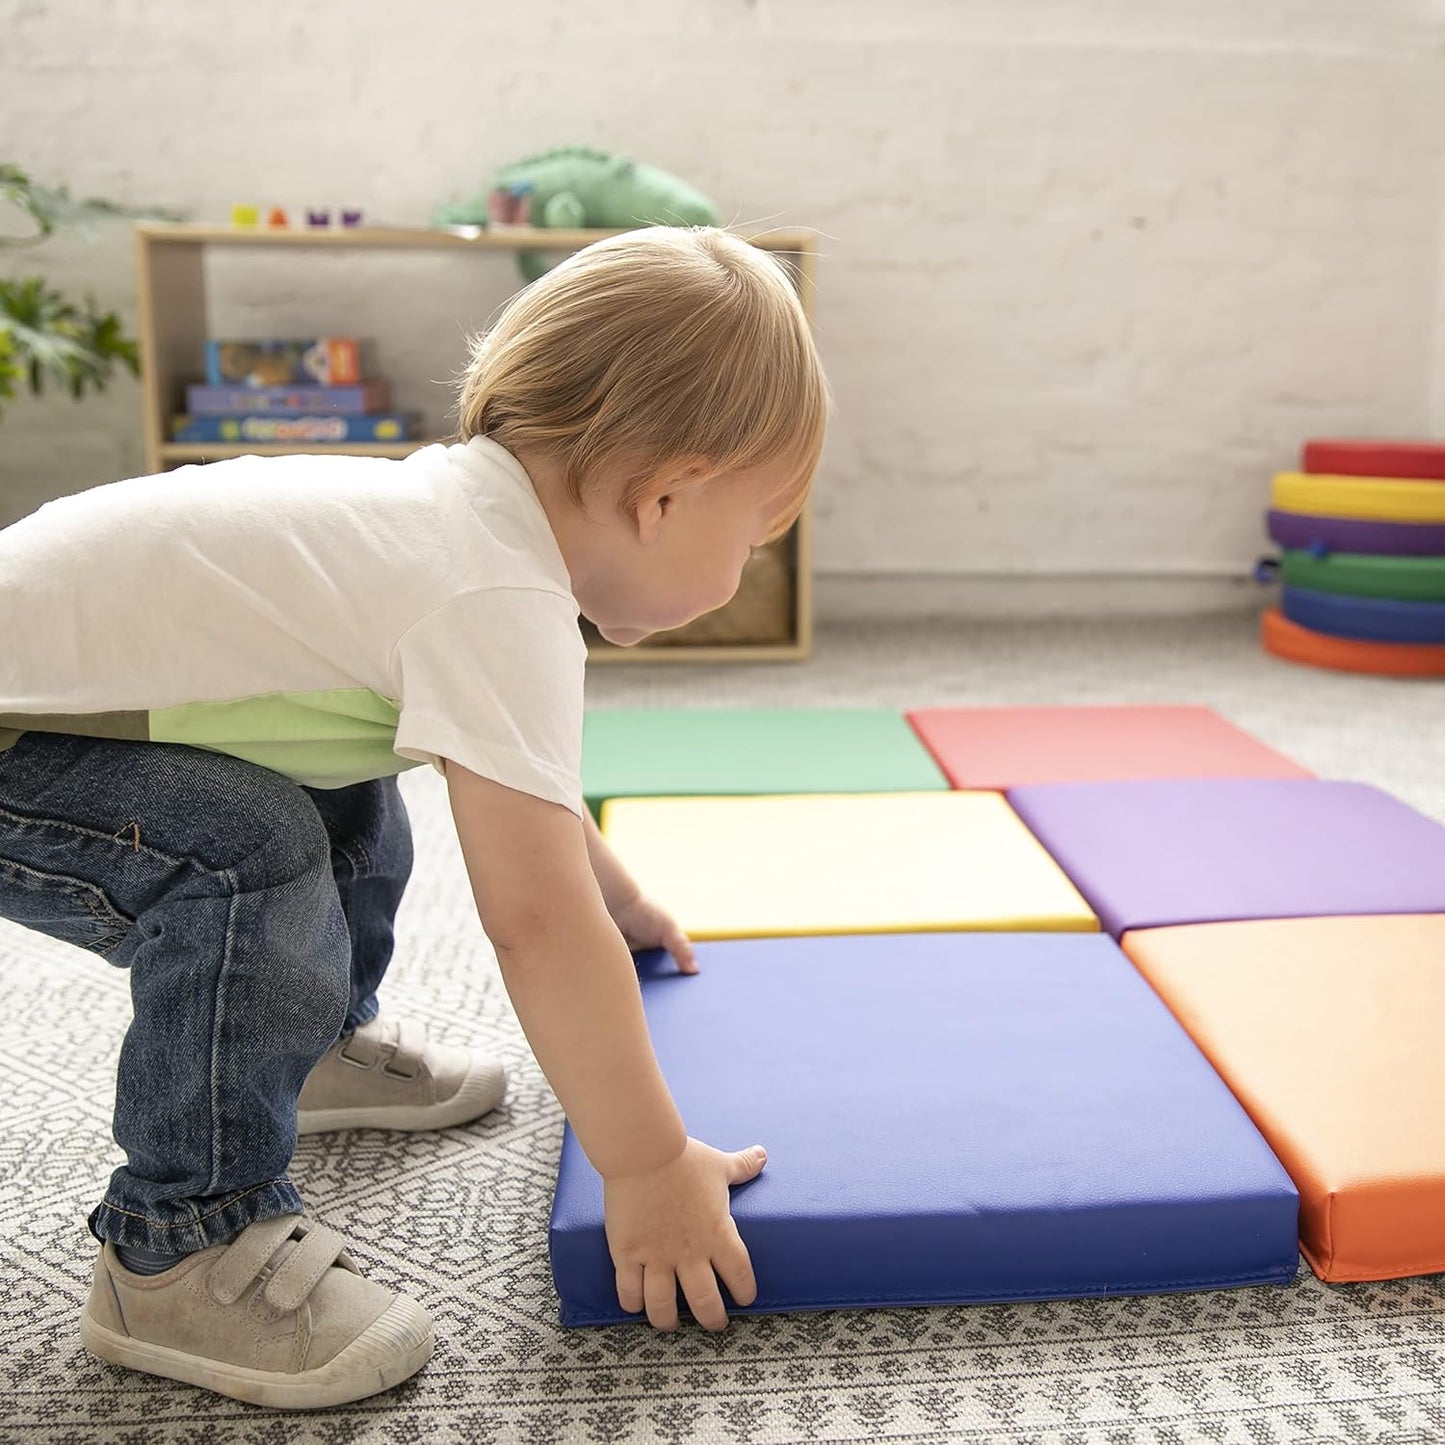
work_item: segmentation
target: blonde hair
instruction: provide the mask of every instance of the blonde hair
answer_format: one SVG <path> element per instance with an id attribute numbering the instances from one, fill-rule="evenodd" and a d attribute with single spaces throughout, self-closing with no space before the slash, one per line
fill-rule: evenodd
<path id="1" fill-rule="evenodd" d="M 783 267 L 760 249 L 718 228 L 650 227 L 599 241 L 573 255 L 513 298 L 491 330 L 476 340 L 460 394 L 460 438 L 484 435 L 510 450 L 539 448 L 560 462 L 567 489 L 578 503 L 594 476 L 624 466 L 633 474 L 618 501 L 624 507 L 641 496 L 660 468 L 679 459 L 702 459 L 719 471 L 787 462 L 790 480 L 780 499 L 780 533 L 802 510 L 821 452 L 828 408 L 827 387 L 805 315 Z"/>

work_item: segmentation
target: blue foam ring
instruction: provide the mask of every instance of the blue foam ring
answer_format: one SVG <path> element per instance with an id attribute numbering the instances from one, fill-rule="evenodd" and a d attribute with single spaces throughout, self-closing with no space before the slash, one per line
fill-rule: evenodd
<path id="1" fill-rule="evenodd" d="M 1282 590 L 1281 609 L 1289 620 L 1320 633 L 1359 640 L 1396 643 L 1445 644 L 1445 603 L 1415 602 L 1327 593 L 1287 585 Z"/>

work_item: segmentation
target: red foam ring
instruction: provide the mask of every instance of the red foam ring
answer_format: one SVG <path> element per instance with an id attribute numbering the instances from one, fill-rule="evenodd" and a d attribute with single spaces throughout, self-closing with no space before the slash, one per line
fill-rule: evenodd
<path id="1" fill-rule="evenodd" d="M 1445 481 L 1445 442 L 1366 439 L 1315 439 L 1304 442 L 1300 467 L 1305 473 Z"/>

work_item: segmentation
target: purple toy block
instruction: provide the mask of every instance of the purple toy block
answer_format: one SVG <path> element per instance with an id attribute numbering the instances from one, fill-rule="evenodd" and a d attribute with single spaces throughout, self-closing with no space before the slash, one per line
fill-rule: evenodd
<path id="1" fill-rule="evenodd" d="M 1181 779 L 1023 786 L 1007 792 L 1009 802 L 1062 867 L 1115 938 L 1130 929 L 1237 920 L 1338 915 L 1445 912 L 1445 828 L 1390 795 L 1364 784 L 1306 779 Z"/>

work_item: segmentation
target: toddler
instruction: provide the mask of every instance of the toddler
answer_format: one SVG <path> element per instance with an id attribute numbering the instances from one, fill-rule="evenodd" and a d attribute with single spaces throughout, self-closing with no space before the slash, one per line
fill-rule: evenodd
<path id="1" fill-rule="evenodd" d="M 442 772 L 481 922 L 530 1045 L 605 1186 L 606 1230 L 621 1304 L 665 1330 L 677 1326 L 679 1287 L 703 1327 L 726 1326 L 722 1286 L 739 1305 L 756 1297 L 750 1261 L 729 1212 L 729 1189 L 764 1167 L 761 1147 L 726 1154 L 689 1137 L 654 1060 L 629 949 L 666 947 L 684 973 L 697 969 L 685 934 L 610 853 L 581 800 L 580 757 L 585 652 L 578 611 L 623 646 L 728 602 L 752 549 L 784 532 L 802 509 L 820 455 L 827 405 L 824 379 L 798 299 L 773 259 L 723 230 L 653 228 L 595 243 L 522 292 L 476 346 L 460 395 L 460 438 L 397 461 L 343 456 L 248 457 L 119 482 L 47 505 L 0 535 L 0 916 L 86 948 L 129 971 L 134 1013 L 118 1058 L 114 1131 L 124 1155 L 89 1223 L 101 1246 L 80 1324 L 83 1344 L 99 1358 L 278 1408 L 331 1406 L 390 1388 L 422 1367 L 433 1349 L 432 1325 L 419 1303 L 363 1278 L 336 1232 L 311 1219 L 286 1172 L 299 1131 L 446 1128 L 486 1114 L 504 1095 L 503 1070 L 471 1050 L 443 1047 L 377 1005 L 413 851 L 395 773 L 424 762 Z"/>

